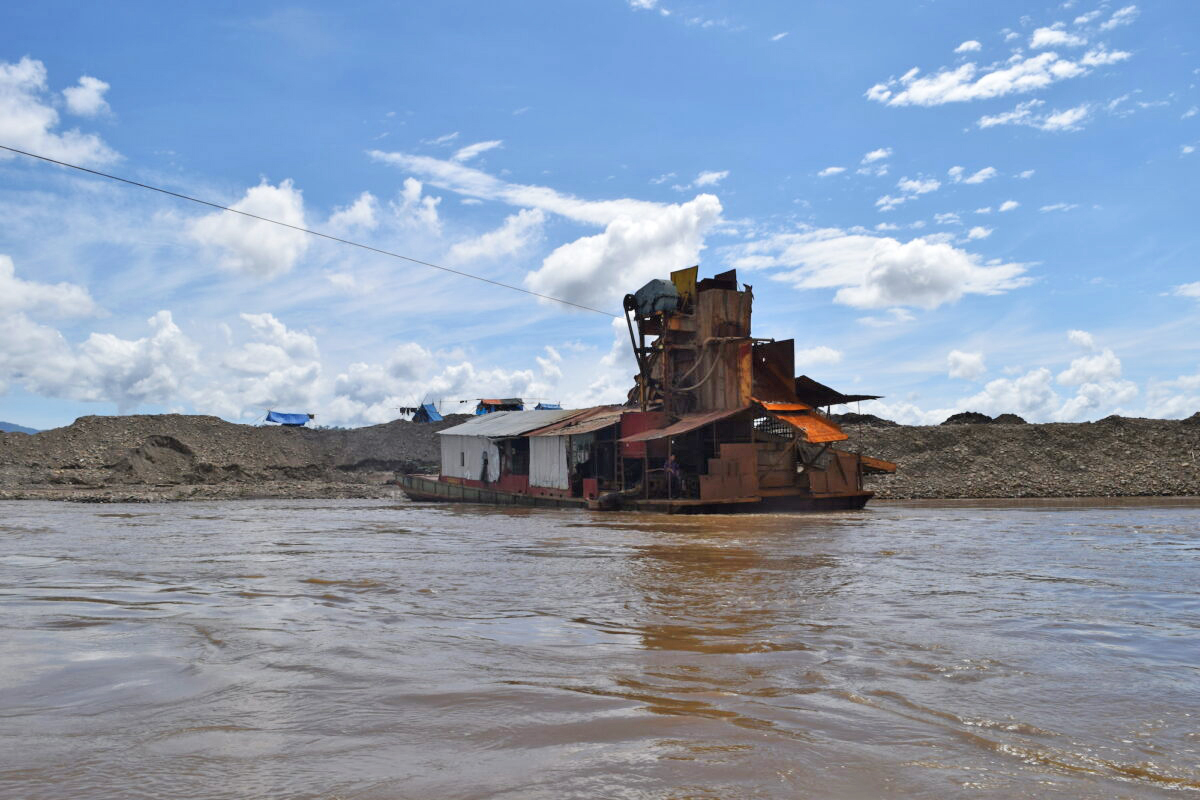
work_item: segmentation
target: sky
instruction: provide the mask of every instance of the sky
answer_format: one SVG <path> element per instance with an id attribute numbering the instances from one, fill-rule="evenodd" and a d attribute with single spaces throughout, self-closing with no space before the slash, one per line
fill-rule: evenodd
<path id="1" fill-rule="evenodd" d="M 1117 414 L 1181 419 L 1200 410 L 1200 50 L 1200 5 L 1184 0 L 1153 2 L 762 2 L 643 0 L 399 3 L 85 3 L 10 3 L 0 33 L 0 144 L 87 167 L 596 309 L 586 310 L 0 151 L 0 419 L 45 429 L 87 414 L 194 412 L 254 423 L 269 409 L 315 413 L 319 424 L 355 426 L 389 421 L 423 399 L 457 412 L 479 397 L 514 396 L 577 407 L 623 400 L 634 371 L 620 299 L 653 278 L 699 263 L 702 277 L 732 268 L 754 291 L 754 335 L 796 341 L 797 370 L 847 392 L 885 395 L 856 409 L 912 424 L 933 424 L 960 410 L 1019 414 L 1031 421 L 1086 421 Z"/>

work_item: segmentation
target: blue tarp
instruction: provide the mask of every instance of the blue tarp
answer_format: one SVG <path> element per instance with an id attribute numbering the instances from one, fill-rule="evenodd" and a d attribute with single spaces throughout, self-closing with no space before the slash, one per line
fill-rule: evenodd
<path id="1" fill-rule="evenodd" d="M 561 404 L 555 403 L 551 403 L 541 402 L 536 405 L 535 410 L 561 410 Z"/>
<path id="2" fill-rule="evenodd" d="M 287 426 L 303 426 L 308 422 L 311 417 L 308 413 L 285 413 L 272 411 L 268 411 L 265 421 L 277 423 Z"/>
<path id="3" fill-rule="evenodd" d="M 426 403 L 421 405 L 414 414 L 413 419 L 414 422 L 434 422 L 443 421 L 443 418 L 432 403 Z"/>

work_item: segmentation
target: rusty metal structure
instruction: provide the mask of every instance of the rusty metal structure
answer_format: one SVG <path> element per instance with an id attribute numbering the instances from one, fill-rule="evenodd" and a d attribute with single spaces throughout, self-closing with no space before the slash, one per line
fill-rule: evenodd
<path id="1" fill-rule="evenodd" d="M 854 452 L 843 445 L 850 437 L 819 408 L 878 397 L 871 395 L 845 395 L 806 376 L 795 376 L 794 341 L 754 338 L 751 328 L 753 293 L 751 286 L 739 286 L 735 270 L 699 281 L 697 266 L 672 273 L 669 280 L 654 280 L 624 299 L 627 325 L 638 371 L 626 405 L 561 412 L 551 420 L 530 416 L 541 412 L 495 411 L 508 417 L 484 424 L 472 422 L 442 431 L 443 468 L 440 477 L 406 476 L 400 482 L 413 498 L 685 512 L 793 511 L 861 508 L 872 495 L 862 487 L 864 474 L 895 471 L 895 464 Z"/>

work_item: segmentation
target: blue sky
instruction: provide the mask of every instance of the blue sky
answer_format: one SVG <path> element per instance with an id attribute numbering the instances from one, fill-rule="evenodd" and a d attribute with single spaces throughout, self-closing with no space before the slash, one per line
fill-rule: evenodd
<path id="1" fill-rule="evenodd" d="M 699 263 L 704 275 L 733 267 L 754 287 L 756 335 L 797 339 L 798 369 L 842 389 L 887 395 L 861 408 L 906 422 L 938 422 L 953 411 L 1015 412 L 1036 421 L 1097 419 L 1112 413 L 1180 418 L 1200 410 L 1200 247 L 1195 196 L 1200 169 L 1200 7 L 1192 3 L 758 2 L 583 0 L 576 2 L 359 3 L 344 11 L 317 4 L 26 4 L 7 9 L 0 35 L 0 142 L 617 313 L 622 295 L 673 269 Z M 250 422 L 269 409 L 316 412 L 320 423 L 358 425 L 385 421 L 419 399 L 520 395 L 578 405 L 621 400 L 634 370 L 622 322 L 18 157 L 0 156 L 0 419 L 46 428 L 88 413 L 202 412 Z"/>

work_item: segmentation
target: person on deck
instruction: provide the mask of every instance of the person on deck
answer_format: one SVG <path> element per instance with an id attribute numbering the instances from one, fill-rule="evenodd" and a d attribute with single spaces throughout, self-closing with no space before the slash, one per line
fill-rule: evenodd
<path id="1" fill-rule="evenodd" d="M 682 469 L 674 454 L 671 454 L 666 465 L 666 472 L 669 484 L 670 497 L 679 497 L 682 492 L 683 480 Z"/>

